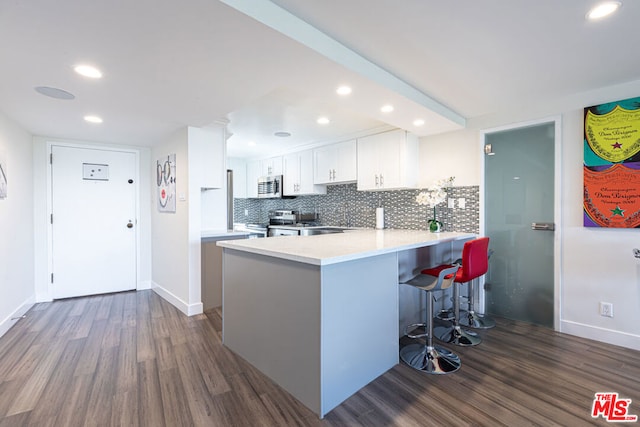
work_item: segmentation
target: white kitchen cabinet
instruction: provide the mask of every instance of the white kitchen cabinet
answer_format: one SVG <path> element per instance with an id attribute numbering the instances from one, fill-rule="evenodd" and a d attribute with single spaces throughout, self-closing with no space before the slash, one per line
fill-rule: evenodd
<path id="1" fill-rule="evenodd" d="M 252 161 L 248 161 L 246 165 L 246 198 L 258 198 L 258 178 L 264 175 L 262 172 L 262 165 L 260 160 L 256 160 Z"/>
<path id="2" fill-rule="evenodd" d="M 387 190 L 407 188 L 416 188 L 418 180 L 418 137 L 403 130 L 395 130 L 360 138 L 357 142 L 357 189 L 362 191 Z"/>
<path id="3" fill-rule="evenodd" d="M 313 153 L 310 149 L 305 151 L 289 154 L 283 157 L 283 173 L 284 195 L 289 196 L 317 194 L 326 194 L 326 185 L 314 185 L 313 162 Z"/>
<path id="4" fill-rule="evenodd" d="M 246 165 L 246 198 L 258 198 L 257 187 L 258 178 L 261 177 L 271 175 L 283 175 L 283 156 L 274 157 L 258 160 L 248 161 Z"/>
<path id="5" fill-rule="evenodd" d="M 269 158 L 261 160 L 262 176 L 277 175 L 283 175 L 283 156 L 278 156 L 276 157 Z"/>
<path id="6" fill-rule="evenodd" d="M 225 140 L 224 129 L 217 127 L 205 127 L 201 128 L 193 127 L 188 127 L 187 132 L 188 132 L 189 168 L 192 174 L 192 178 L 198 180 L 198 187 L 212 189 L 223 188 L 225 184 L 226 169 L 225 162 Z"/>
<path id="7" fill-rule="evenodd" d="M 357 146 L 356 139 L 344 142 L 321 147 L 317 148 L 313 150 L 314 162 L 314 184 L 335 184 L 340 183 L 353 182 L 357 180 Z"/>

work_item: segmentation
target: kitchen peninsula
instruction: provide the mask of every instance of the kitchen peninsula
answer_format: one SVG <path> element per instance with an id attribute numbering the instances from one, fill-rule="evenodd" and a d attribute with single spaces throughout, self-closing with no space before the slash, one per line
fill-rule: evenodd
<path id="1" fill-rule="evenodd" d="M 276 382 L 321 417 L 368 383 L 398 363 L 399 325 L 403 316 L 399 309 L 399 281 L 412 277 L 422 267 L 450 261 L 458 257 L 464 241 L 473 238 L 475 234 L 451 232 L 435 233 L 412 230 L 355 230 L 342 233 L 304 237 L 292 236 L 217 242 L 223 249 L 223 343 Z"/>

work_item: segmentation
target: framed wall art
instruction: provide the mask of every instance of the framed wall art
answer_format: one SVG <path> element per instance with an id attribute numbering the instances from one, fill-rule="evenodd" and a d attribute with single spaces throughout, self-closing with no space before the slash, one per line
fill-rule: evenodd
<path id="1" fill-rule="evenodd" d="M 588 227 L 627 228 L 640 228 L 640 97 L 639 97 L 584 108 L 584 113 L 583 216 L 583 226 Z"/>

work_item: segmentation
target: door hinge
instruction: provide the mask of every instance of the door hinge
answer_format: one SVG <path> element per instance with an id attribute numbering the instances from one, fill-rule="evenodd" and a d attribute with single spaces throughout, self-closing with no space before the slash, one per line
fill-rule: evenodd
<path id="1" fill-rule="evenodd" d="M 50 223 L 53 224 L 53 214 L 50 214 Z"/>
<path id="2" fill-rule="evenodd" d="M 55 274 L 51 273 L 51 283 L 55 282 L 54 281 L 54 275 Z"/>
<path id="3" fill-rule="evenodd" d="M 52 164 L 53 159 L 53 155 L 54 154 L 50 153 L 50 164 Z"/>

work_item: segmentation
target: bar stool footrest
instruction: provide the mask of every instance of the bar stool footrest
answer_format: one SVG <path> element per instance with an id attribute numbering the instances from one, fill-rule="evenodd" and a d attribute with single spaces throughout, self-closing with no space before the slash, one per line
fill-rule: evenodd
<path id="1" fill-rule="evenodd" d="M 414 343 L 403 347 L 400 351 L 400 357 L 403 362 L 412 368 L 430 374 L 446 374 L 454 372 L 460 369 L 461 363 L 459 356 L 443 347 L 437 346 L 430 346 Z"/>

